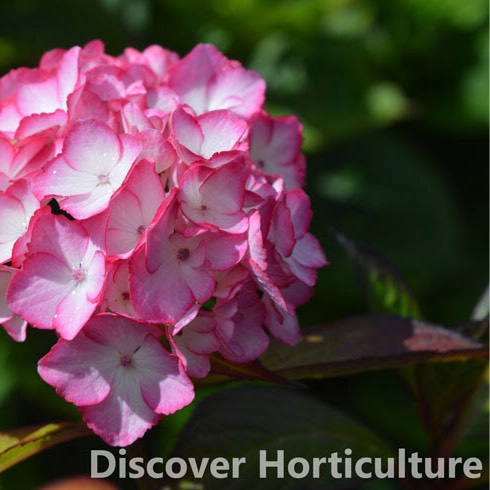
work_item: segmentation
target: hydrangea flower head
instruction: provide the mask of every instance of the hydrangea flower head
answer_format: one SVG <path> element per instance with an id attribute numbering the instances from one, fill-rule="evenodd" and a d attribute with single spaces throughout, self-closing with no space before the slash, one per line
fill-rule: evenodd
<path id="1" fill-rule="evenodd" d="M 267 348 L 271 336 L 292 345 L 301 338 L 295 309 L 311 297 L 318 269 L 327 263 L 318 241 L 309 232 L 312 206 L 302 187 L 305 180 L 305 159 L 301 152 L 302 127 L 296 116 L 273 117 L 264 110 L 265 84 L 260 75 L 227 58 L 211 45 L 199 45 L 183 58 L 157 45 L 141 51 L 129 48 L 119 57 L 108 56 L 99 40 L 85 46 L 46 52 L 37 68 L 14 70 L 0 79 L 0 321 L 10 337 L 19 342 L 26 338 L 26 326 L 54 330 L 60 339 L 39 362 L 38 373 L 61 396 L 78 407 L 87 425 L 110 445 L 129 445 L 163 417 L 191 403 L 194 393 L 190 377 L 203 378 L 210 372 L 210 355 L 221 356 L 230 362 L 246 363 L 258 358 Z"/>

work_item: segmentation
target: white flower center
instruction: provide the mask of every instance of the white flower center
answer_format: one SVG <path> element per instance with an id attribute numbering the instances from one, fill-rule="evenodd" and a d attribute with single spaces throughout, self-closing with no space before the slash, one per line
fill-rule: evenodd
<path id="1" fill-rule="evenodd" d="M 120 365 L 124 367 L 128 367 L 132 365 L 133 363 L 133 358 L 131 354 L 125 352 L 120 355 L 120 360 L 119 358 Z"/>
<path id="2" fill-rule="evenodd" d="M 99 184 L 97 185 L 106 185 L 110 183 L 108 175 L 103 174 L 99 174 L 98 176 L 98 180 Z"/>
<path id="3" fill-rule="evenodd" d="M 78 268 L 74 268 L 72 272 L 72 278 L 78 283 L 84 280 L 86 275 L 84 269 L 80 268 L 82 267 L 76 267 Z"/>

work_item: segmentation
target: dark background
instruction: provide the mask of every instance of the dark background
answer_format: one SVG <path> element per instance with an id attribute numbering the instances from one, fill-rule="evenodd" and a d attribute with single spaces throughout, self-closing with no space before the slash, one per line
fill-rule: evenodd
<path id="1" fill-rule="evenodd" d="M 321 241 L 332 265 L 321 271 L 314 299 L 299 312 L 303 324 L 322 324 L 367 310 L 352 264 L 331 233 L 332 227 L 389 260 L 406 280 L 420 304 L 424 319 L 451 326 L 467 320 L 488 282 L 488 3 L 484 0 L 299 0 L 231 0 L 227 1 L 157 0 L 19 0 L 0 3 L 0 75 L 17 66 L 35 66 L 43 52 L 52 48 L 82 45 L 95 38 L 104 40 L 108 54 L 119 55 L 126 46 L 142 49 L 155 42 L 184 55 L 198 42 L 212 42 L 228 56 L 261 73 L 267 81 L 267 109 L 275 115 L 296 114 L 303 121 L 308 170 L 307 188 L 314 209 L 313 231 Z M 31 330 L 24 345 L 15 344 L 0 331 L 0 430 L 58 419 L 77 418 L 77 413 L 36 376 L 36 362 L 54 342 L 54 335 Z M 0 475 L 0 488 L 28 489 L 61 475 L 88 472 L 88 449 L 104 448 L 95 437 L 53 449 Z M 173 428 L 169 422 L 149 435 L 152 448 L 166 448 Z M 336 391 L 333 400 L 352 389 L 352 379 L 328 382 Z M 372 386 L 385 386 L 389 397 L 391 381 L 382 373 L 368 376 Z M 391 398 L 401 404 L 395 388 Z"/>

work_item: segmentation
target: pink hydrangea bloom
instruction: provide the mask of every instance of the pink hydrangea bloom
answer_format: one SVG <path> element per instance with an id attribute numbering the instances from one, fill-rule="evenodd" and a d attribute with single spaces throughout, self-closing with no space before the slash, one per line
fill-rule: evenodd
<path id="1" fill-rule="evenodd" d="M 28 245 L 29 253 L 22 267 L 12 278 L 7 293 L 7 299 L 10 309 L 38 328 L 49 329 L 56 329 L 63 338 L 70 339 L 74 338 L 96 309 L 104 285 L 105 273 L 105 254 L 93 244 L 84 226 L 79 222 L 71 221 L 64 217 L 49 214 L 41 217 L 34 224 L 31 240 Z"/>
<path id="2" fill-rule="evenodd" d="M 296 116 L 272 117 L 264 109 L 265 84 L 260 75 L 227 58 L 211 45 L 198 45 L 185 57 L 153 45 L 141 52 L 128 47 L 121 56 L 107 55 L 100 40 L 84 46 L 50 51 L 43 56 L 37 68 L 14 70 L 0 79 L 0 323 L 15 341 L 25 340 L 27 324 L 35 328 L 55 330 L 61 339 L 39 363 L 39 374 L 67 400 L 79 407 L 87 424 L 109 444 L 128 445 L 160 419 L 192 401 L 193 387 L 187 376 L 204 377 L 210 372 L 210 355 L 221 356 L 230 362 L 246 363 L 257 359 L 267 348 L 271 336 L 292 345 L 301 338 L 296 309 L 311 297 L 318 269 L 327 263 L 319 243 L 310 233 L 311 205 L 301 188 L 305 181 L 305 160 L 301 151 L 302 127 Z"/>
<path id="3" fill-rule="evenodd" d="M 35 190 L 37 197 L 41 199 L 47 196 L 58 198 L 61 207 L 77 219 L 84 219 L 104 211 L 108 207 L 111 197 L 121 186 L 132 167 L 141 149 L 141 144 L 136 138 L 125 134 L 118 136 L 111 128 L 97 120 L 83 120 L 73 125 L 64 142 L 62 154 L 54 160 L 47 164 L 43 172 L 36 181 Z"/>
<path id="4" fill-rule="evenodd" d="M 158 341 L 163 332 L 157 327 L 140 323 L 111 314 L 101 314 L 93 317 L 73 341 L 60 340 L 39 362 L 39 373 L 45 381 L 55 387 L 59 394 L 79 407 L 88 426 L 109 444 L 123 446 L 130 444 L 158 421 L 161 416 L 170 414 L 190 403 L 194 396 L 193 387 L 178 359 L 167 352 Z"/>

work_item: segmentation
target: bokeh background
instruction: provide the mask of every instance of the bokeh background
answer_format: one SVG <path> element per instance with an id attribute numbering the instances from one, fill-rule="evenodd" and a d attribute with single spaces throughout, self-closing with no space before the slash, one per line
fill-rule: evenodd
<path id="1" fill-rule="evenodd" d="M 406 281 L 419 303 L 422 317 L 437 324 L 454 325 L 467 321 L 488 283 L 488 4 L 487 0 L 111 0 L 1 0 L 0 5 L 0 75 L 18 66 L 35 66 L 44 51 L 58 47 L 70 48 L 100 37 L 105 43 L 107 52 L 116 56 L 127 46 L 142 49 L 155 42 L 184 55 L 200 42 L 213 43 L 227 55 L 260 72 L 267 81 L 267 109 L 275 115 L 297 114 L 304 125 L 304 149 L 308 163 L 307 192 L 311 195 L 314 213 L 313 231 L 322 243 L 332 265 L 321 271 L 314 299 L 299 312 L 303 324 L 323 324 L 366 311 L 366 302 L 353 264 L 334 236 L 339 231 L 392 265 Z M 77 412 L 55 396 L 52 389 L 36 377 L 36 361 L 55 341 L 44 332 L 31 331 L 24 345 L 17 345 L 2 331 L 0 335 L 0 430 L 60 419 L 77 419 Z M 314 387 L 338 405 L 359 405 L 363 419 L 383 425 L 392 437 L 416 430 L 404 407 L 405 399 L 387 372 L 331 381 Z M 60 476 L 88 472 L 88 450 L 105 447 L 95 437 L 54 448 L 0 475 L 0 489 L 29 489 Z M 163 456 L 179 429 L 178 417 L 153 430 L 148 437 L 152 453 Z M 379 415 L 381 406 L 389 407 L 389 413 L 405 413 L 404 429 L 396 426 L 395 415 Z"/>

